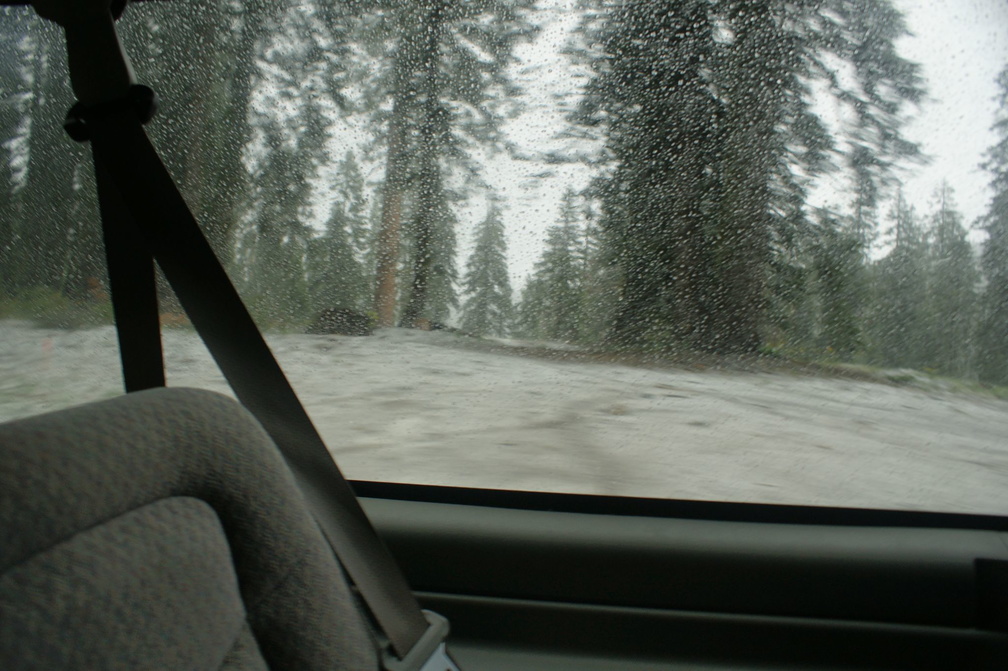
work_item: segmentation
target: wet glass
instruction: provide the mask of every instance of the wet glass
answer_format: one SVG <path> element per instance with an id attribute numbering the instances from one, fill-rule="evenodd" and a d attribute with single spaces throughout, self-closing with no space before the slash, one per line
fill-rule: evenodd
<path id="1" fill-rule="evenodd" d="M 147 130 L 340 466 L 352 479 L 653 497 L 1008 514 L 1008 123 L 1008 9 L 998 0 L 956 3 L 871 0 L 861 3 L 524 1 L 222 2 L 133 3 L 119 25 L 140 81 L 155 88 L 162 105 Z M 61 33 L 22 7 L 0 11 L 0 182 L 0 420 L 120 394 L 121 386 L 89 152 L 63 135 L 60 123 L 71 102 Z M 228 390 L 168 287 L 159 282 L 169 384 Z"/>

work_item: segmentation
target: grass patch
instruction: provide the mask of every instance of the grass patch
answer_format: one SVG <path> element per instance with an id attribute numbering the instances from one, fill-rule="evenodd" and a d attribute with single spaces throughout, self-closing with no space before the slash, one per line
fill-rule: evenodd
<path id="1" fill-rule="evenodd" d="M 838 377 L 910 387 L 927 391 L 938 391 L 971 394 L 1008 400 L 1008 387 L 981 382 L 974 380 L 945 376 L 931 371 L 903 368 L 899 369 L 887 368 L 865 364 L 828 362 L 809 362 L 808 365 L 819 370 L 824 374 Z"/>
<path id="2" fill-rule="evenodd" d="M 661 352 L 645 349 L 610 349 L 599 346 L 589 346 L 558 349 L 533 343 L 505 344 L 474 338 L 472 347 L 481 347 L 502 353 L 558 361 L 585 363 L 613 364 L 663 369 L 671 368 L 694 372 L 715 371 L 734 373 L 780 373 L 842 379 L 906 387 L 923 391 L 965 394 L 1008 400 L 1008 386 L 993 385 L 973 380 L 942 376 L 934 372 L 903 368 L 886 368 L 867 363 L 846 361 L 831 353 L 793 352 L 780 348 L 766 347 L 753 354 L 717 354 L 684 349 Z"/>
<path id="3" fill-rule="evenodd" d="M 51 328 L 72 329 L 113 324 L 112 308 L 110 301 L 80 300 L 72 300 L 59 292 L 45 288 L 32 288 L 8 297 L 0 298 L 0 319 L 17 319 L 30 321 L 41 327 Z"/>

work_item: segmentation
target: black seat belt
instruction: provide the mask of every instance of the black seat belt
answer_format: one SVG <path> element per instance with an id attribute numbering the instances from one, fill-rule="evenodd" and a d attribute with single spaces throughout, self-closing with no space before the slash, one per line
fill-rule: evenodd
<path id="1" fill-rule="evenodd" d="M 109 174 L 96 164 L 96 178 L 109 285 L 118 339 L 125 388 L 128 393 L 166 385 L 159 320 L 158 302 L 153 258 L 140 239 L 125 204 L 119 195 Z"/>
<path id="2" fill-rule="evenodd" d="M 97 179 L 117 329 L 120 338 L 127 391 L 164 385 L 164 378 L 152 258 L 156 260 L 191 321 L 242 404 L 252 412 L 282 451 L 325 535 L 388 642 L 384 663 L 388 669 L 456 669 L 444 650 L 447 620 L 421 609 L 398 566 L 372 528 L 354 494 L 313 425 L 142 128 L 142 121 L 152 114 L 153 94 L 147 87 L 132 86 L 129 98 L 85 108 L 78 104 L 67 119 L 67 130 L 74 139 L 91 141 Z"/>

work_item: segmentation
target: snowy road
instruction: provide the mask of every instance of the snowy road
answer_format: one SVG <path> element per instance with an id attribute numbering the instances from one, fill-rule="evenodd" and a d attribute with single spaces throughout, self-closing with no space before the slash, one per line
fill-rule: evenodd
<path id="1" fill-rule="evenodd" d="M 343 469 L 351 478 L 475 486 L 644 496 L 1008 514 L 1008 402 L 972 395 L 925 391 L 868 382 L 784 374 L 689 372 L 529 358 L 493 351 L 451 334 L 388 330 L 369 338 L 281 335 L 269 337 L 278 358 Z M 19 322 L 0 322 L 0 420 L 118 394 L 120 382 L 114 332 L 111 328 L 70 331 L 36 329 Z M 170 385 L 228 389 L 193 332 L 169 329 L 165 335 Z"/>

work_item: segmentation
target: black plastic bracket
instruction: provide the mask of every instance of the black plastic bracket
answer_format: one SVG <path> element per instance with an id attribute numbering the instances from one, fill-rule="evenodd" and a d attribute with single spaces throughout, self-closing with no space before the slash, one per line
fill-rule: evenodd
<path id="1" fill-rule="evenodd" d="M 87 142 L 90 138 L 89 120 L 102 117 L 126 109 L 132 109 L 141 123 L 145 124 L 153 118 L 157 110 L 157 100 L 156 95 L 152 89 L 143 85 L 135 84 L 130 86 L 127 97 L 100 103 L 92 106 L 86 106 L 80 102 L 76 103 L 68 112 L 63 125 L 68 135 L 77 142 Z"/>
<path id="2" fill-rule="evenodd" d="M 445 643 L 450 627 L 447 619 L 431 611 L 424 610 L 423 613 L 429 624 L 425 633 L 404 658 L 400 659 L 394 655 L 387 645 L 383 653 L 383 670 L 388 671 L 460 671 L 447 652 Z"/>

